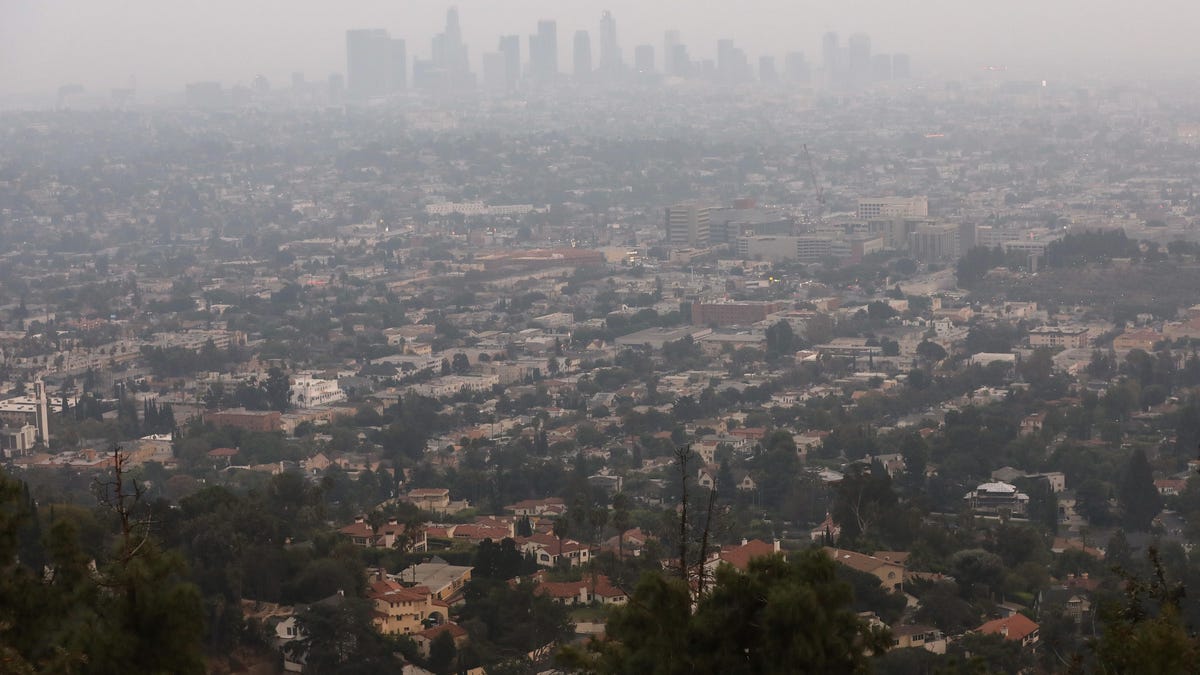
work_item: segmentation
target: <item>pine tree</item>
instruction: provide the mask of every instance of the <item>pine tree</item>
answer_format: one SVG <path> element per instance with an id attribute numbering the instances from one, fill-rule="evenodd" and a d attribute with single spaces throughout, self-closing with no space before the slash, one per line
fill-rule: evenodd
<path id="1" fill-rule="evenodd" d="M 1125 526 L 1134 531 L 1145 531 L 1149 529 L 1151 522 L 1161 511 L 1163 506 L 1162 499 L 1154 485 L 1152 470 L 1145 454 L 1141 449 L 1136 449 L 1130 457 L 1118 494 L 1118 500 L 1123 510 Z"/>
<path id="2" fill-rule="evenodd" d="M 585 649 L 568 648 L 563 651 L 562 664 L 589 673 L 651 673 L 659 675 L 694 673 L 842 673 L 865 672 L 872 654 L 882 652 L 891 642 L 886 632 L 870 628 L 853 610 L 851 586 L 836 577 L 836 564 L 819 550 L 798 552 L 790 562 L 777 555 L 752 560 L 746 573 L 727 565 L 720 567 L 710 594 L 700 598 L 693 613 L 692 597 L 685 580 L 657 575 L 644 576 L 627 605 L 614 611 L 607 625 L 607 639 L 589 643 Z"/>

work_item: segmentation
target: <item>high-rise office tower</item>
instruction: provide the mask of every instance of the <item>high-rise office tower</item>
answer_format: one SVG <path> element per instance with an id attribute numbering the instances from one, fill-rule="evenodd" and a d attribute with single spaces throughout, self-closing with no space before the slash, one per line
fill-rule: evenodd
<path id="1" fill-rule="evenodd" d="M 507 35 L 500 38 L 498 50 L 504 57 L 504 66 L 506 89 L 510 91 L 516 90 L 521 74 L 520 39 L 518 35 Z"/>
<path id="2" fill-rule="evenodd" d="M 559 72 L 558 63 L 557 28 L 556 22 L 552 20 L 540 20 L 538 24 L 537 34 L 531 36 L 529 41 L 530 61 L 530 74 L 534 79 L 544 82 L 552 81 Z"/>
<path id="3" fill-rule="evenodd" d="M 340 104 L 343 100 L 345 93 L 345 79 L 340 73 L 334 73 L 329 75 L 327 84 L 328 88 L 327 93 L 329 102 L 333 104 Z"/>
<path id="4" fill-rule="evenodd" d="M 675 44 L 672 49 L 671 58 L 672 68 L 671 75 L 679 77 L 689 77 L 692 73 L 692 63 L 686 45 L 682 44 Z"/>
<path id="5" fill-rule="evenodd" d="M 869 36 L 860 33 L 850 36 L 848 43 L 848 80 L 852 87 L 863 87 L 871 81 L 871 44 Z"/>
<path id="6" fill-rule="evenodd" d="M 681 39 L 679 31 L 675 30 L 669 30 L 664 33 L 663 70 L 664 74 L 669 75 L 676 75 L 676 67 L 674 61 L 674 56 L 676 51 L 676 47 L 681 44 Z"/>
<path id="7" fill-rule="evenodd" d="M 502 92 L 508 89 L 508 81 L 506 69 L 506 57 L 501 51 L 483 53 L 482 59 L 482 81 L 484 88 L 492 92 Z"/>
<path id="8" fill-rule="evenodd" d="M 573 71 L 574 77 L 578 80 L 585 80 L 590 79 L 593 71 L 591 46 L 589 33 L 585 30 L 577 30 L 574 36 L 573 47 Z"/>
<path id="9" fill-rule="evenodd" d="M 348 95 L 353 98 L 362 99 L 386 94 L 389 89 L 392 58 L 392 42 L 386 30 L 378 29 L 356 29 L 346 31 L 347 63 L 347 81 Z"/>
<path id="10" fill-rule="evenodd" d="M 717 58 L 716 65 L 719 77 L 723 82 L 728 82 L 733 80 L 734 43 L 731 39 L 720 39 L 717 43 Z"/>
<path id="11" fill-rule="evenodd" d="M 447 12 L 446 26 L 443 32 L 435 36 L 432 41 L 432 57 L 430 63 L 422 65 L 422 86 L 438 89 L 455 89 L 472 87 L 474 83 L 474 78 L 470 71 L 467 47 L 463 41 L 457 8 L 452 6 Z"/>
<path id="12" fill-rule="evenodd" d="M 877 54 L 872 56 L 871 63 L 871 76 L 873 81 L 887 81 L 892 79 L 893 73 L 892 59 L 891 55 L 885 54 Z"/>
<path id="13" fill-rule="evenodd" d="M 654 46 L 647 44 L 635 46 L 634 53 L 634 65 L 636 70 L 642 74 L 649 74 L 655 72 L 655 63 Z"/>
<path id="14" fill-rule="evenodd" d="M 389 57 L 389 91 L 395 92 L 402 91 L 407 88 L 408 66 L 405 41 L 401 39 L 391 39 L 390 44 Z"/>
<path id="15" fill-rule="evenodd" d="M 826 85 L 832 88 L 841 88 L 844 84 L 843 73 L 844 69 L 841 56 L 840 40 L 836 32 L 826 32 L 822 40 L 822 67 L 824 71 Z"/>
<path id="16" fill-rule="evenodd" d="M 910 64 L 910 60 L 908 54 L 894 54 L 892 58 L 892 75 L 893 79 L 907 79 L 911 77 Z"/>
<path id="17" fill-rule="evenodd" d="M 673 248 L 703 248 L 708 246 L 711 214 L 710 208 L 696 203 L 683 203 L 666 208 L 665 219 L 667 242 Z"/>
<path id="18" fill-rule="evenodd" d="M 765 83 L 776 83 L 779 79 L 774 56 L 760 56 L 759 61 L 758 72 L 759 80 Z"/>
<path id="19" fill-rule="evenodd" d="M 733 84 L 740 83 L 750 79 L 749 63 L 744 51 L 734 45 L 733 41 L 729 39 L 722 39 L 717 42 L 717 54 L 716 71 L 717 77 L 722 83 Z"/>
<path id="20" fill-rule="evenodd" d="M 600 58 L 599 62 L 600 70 L 610 77 L 620 72 L 623 65 L 619 46 L 617 41 L 616 22 L 610 11 L 605 10 L 602 14 L 600 22 Z"/>
<path id="21" fill-rule="evenodd" d="M 811 68 L 807 61 L 803 52 L 791 52 L 785 55 L 784 70 L 784 76 L 788 82 L 800 84 L 809 84 L 811 81 Z"/>

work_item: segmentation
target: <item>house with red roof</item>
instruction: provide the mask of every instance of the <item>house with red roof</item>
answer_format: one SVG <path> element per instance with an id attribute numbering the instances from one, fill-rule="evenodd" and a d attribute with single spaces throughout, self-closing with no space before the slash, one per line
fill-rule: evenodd
<path id="1" fill-rule="evenodd" d="M 223 447 L 211 450 L 207 453 L 207 457 L 214 462 L 214 464 L 225 466 L 230 466 L 234 457 L 239 454 L 239 449 Z"/>
<path id="2" fill-rule="evenodd" d="M 412 639 L 416 644 L 422 657 L 429 658 L 431 645 L 436 638 L 444 633 L 450 633 L 456 648 L 461 648 L 468 640 L 468 632 L 457 624 L 448 622 L 412 634 Z"/>
<path id="3" fill-rule="evenodd" d="M 1017 613 L 1005 618 L 989 621 L 977 628 L 976 632 L 983 634 L 997 634 L 1009 641 L 1019 641 L 1023 647 L 1029 647 L 1037 643 L 1039 639 L 1039 625 L 1021 613 Z"/>
<path id="4" fill-rule="evenodd" d="M 417 488 L 409 491 L 404 499 L 415 505 L 422 510 L 433 512 L 445 512 L 450 504 L 450 494 L 448 489 L 442 488 Z"/>
<path id="5" fill-rule="evenodd" d="M 440 624 L 445 622 L 449 614 L 449 605 L 439 599 L 425 586 L 416 586 L 406 587 L 393 579 L 385 577 L 380 574 L 370 583 L 366 596 L 375 604 L 372 616 L 374 625 L 382 634 L 414 634 L 427 628 L 427 624 Z"/>
<path id="6" fill-rule="evenodd" d="M 566 512 L 565 501 L 559 497 L 549 497 L 544 499 L 527 499 L 504 507 L 505 511 L 517 516 L 559 516 Z"/>
<path id="7" fill-rule="evenodd" d="M 572 539 L 566 538 L 561 539 L 553 534 L 535 533 L 529 537 L 516 537 L 517 546 L 524 552 L 532 554 L 540 567 L 555 567 L 561 558 L 567 561 L 571 567 L 585 564 L 591 560 L 591 550 L 589 546 Z"/>
<path id="8" fill-rule="evenodd" d="M 906 553 L 900 552 L 882 552 L 886 556 L 869 555 L 853 551 L 824 546 L 822 551 L 836 562 L 857 571 L 871 574 L 880 580 L 880 584 L 886 590 L 893 591 L 902 591 L 906 573 L 905 563 L 908 557 Z"/>
<path id="9" fill-rule="evenodd" d="M 647 541 L 655 537 L 646 533 L 639 528 L 634 528 L 624 532 L 621 536 L 623 542 L 619 545 L 617 536 L 613 536 L 603 543 L 602 548 L 615 554 L 620 553 L 627 557 L 637 557 L 641 555 L 642 550 L 645 546 Z"/>
<path id="10" fill-rule="evenodd" d="M 375 535 L 373 527 L 366 522 L 365 518 L 358 516 L 352 524 L 343 527 L 339 529 L 339 534 L 350 538 L 351 542 L 357 546 L 364 547 L 375 547 Z"/>
<path id="11" fill-rule="evenodd" d="M 746 571 L 751 560 L 755 558 L 764 557 L 781 552 L 780 543 L 777 539 L 771 544 L 758 539 L 748 540 L 743 539 L 741 545 L 728 545 L 722 546 L 715 556 L 715 561 L 712 566 L 714 570 L 719 563 L 727 563 L 741 571 Z"/>
<path id="12" fill-rule="evenodd" d="M 428 549 L 428 536 L 425 528 L 419 528 L 408 534 L 406 525 L 400 523 L 394 518 L 390 519 L 377 530 L 370 525 L 363 516 L 357 516 L 354 522 L 339 529 L 339 534 L 349 538 L 354 545 L 366 548 L 396 548 L 403 547 L 407 550 L 414 551 L 424 551 Z"/>
<path id="13" fill-rule="evenodd" d="M 535 594 L 545 596 L 561 604 L 572 605 L 590 604 L 594 602 L 610 605 L 624 605 L 628 600 L 628 593 L 612 584 L 606 575 L 597 575 L 594 579 L 589 575 L 578 581 L 560 582 L 546 581 L 544 572 L 534 575 L 534 580 L 537 584 L 534 589 Z"/>
<path id="14" fill-rule="evenodd" d="M 457 524 L 452 535 L 453 540 L 467 541 L 473 544 L 477 544 L 487 539 L 498 542 L 506 538 L 513 537 L 515 533 L 514 523 L 486 517 L 480 517 L 471 523 Z"/>
<path id="15" fill-rule="evenodd" d="M 1174 496 L 1182 493 L 1186 486 L 1186 480 L 1177 478 L 1168 478 L 1166 479 L 1158 479 L 1154 481 L 1154 486 L 1161 496 Z"/>
<path id="16" fill-rule="evenodd" d="M 815 542 L 824 542 L 828 537 L 829 543 L 835 543 L 839 537 L 841 532 L 841 526 L 833 520 L 832 515 L 827 512 L 825 520 L 810 531 L 810 541 Z"/>

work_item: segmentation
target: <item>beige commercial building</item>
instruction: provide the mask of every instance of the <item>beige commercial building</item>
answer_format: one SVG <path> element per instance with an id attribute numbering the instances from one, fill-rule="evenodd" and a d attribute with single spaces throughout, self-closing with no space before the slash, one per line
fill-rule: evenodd
<path id="1" fill-rule="evenodd" d="M 881 218 L 922 218 L 928 216 L 928 198 L 924 196 L 916 196 L 912 197 L 888 197 L 862 198 L 858 200 L 857 214 L 859 219 L 866 220 Z"/>

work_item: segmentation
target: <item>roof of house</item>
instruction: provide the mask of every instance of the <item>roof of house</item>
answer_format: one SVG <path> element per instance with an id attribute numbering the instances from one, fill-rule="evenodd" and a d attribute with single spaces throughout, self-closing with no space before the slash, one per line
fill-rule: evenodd
<path id="1" fill-rule="evenodd" d="M 507 511 L 526 510 L 533 509 L 537 507 L 558 506 L 563 506 L 565 503 L 563 499 L 558 497 L 550 497 L 543 499 L 528 499 L 503 507 Z"/>
<path id="2" fill-rule="evenodd" d="M 534 580 L 539 582 L 533 591 L 537 594 L 562 599 L 578 597 L 583 589 L 589 589 L 593 596 L 604 597 L 608 598 L 626 596 L 626 592 L 612 584 L 609 578 L 605 575 L 597 575 L 594 584 L 590 576 L 578 581 L 560 582 L 540 581 L 546 577 L 542 572 L 534 576 Z"/>
<path id="3" fill-rule="evenodd" d="M 418 632 L 414 634 L 414 638 L 419 637 L 432 641 L 441 634 L 447 632 L 456 640 L 467 636 L 467 631 L 457 624 L 448 622 Z"/>
<path id="4" fill-rule="evenodd" d="M 339 533 L 353 537 L 361 537 L 365 538 L 374 536 L 374 532 L 370 524 L 363 521 L 357 521 L 339 529 Z"/>
<path id="5" fill-rule="evenodd" d="M 777 551 L 774 545 L 757 539 L 753 539 L 740 545 L 731 545 L 723 546 L 718 556 L 721 561 L 726 562 L 738 569 L 744 571 L 748 568 L 749 564 L 752 559 L 771 555 Z"/>
<path id="6" fill-rule="evenodd" d="M 415 583 L 439 591 L 456 582 L 472 572 L 474 567 L 452 565 L 436 556 L 433 560 L 414 565 L 401 571 L 398 576 L 403 579 L 410 580 Z"/>
<path id="7" fill-rule="evenodd" d="M 425 586 L 404 587 L 399 583 L 389 578 L 372 582 L 366 595 L 373 600 L 386 600 L 390 602 L 419 602 L 428 599 L 431 595 L 430 589 Z"/>
<path id="8" fill-rule="evenodd" d="M 983 634 L 1001 634 L 1005 639 L 1016 641 L 1024 639 L 1032 633 L 1038 630 L 1039 626 L 1025 615 L 1017 613 L 1006 618 L 989 621 L 980 626 L 977 631 Z"/>
<path id="9" fill-rule="evenodd" d="M 890 627 L 893 637 L 898 637 L 915 635 L 932 632 L 938 629 L 925 625 L 895 625 Z"/>
<path id="10" fill-rule="evenodd" d="M 911 554 L 910 552 L 890 551 L 874 551 L 873 557 L 900 565 L 907 565 L 907 561 Z"/>
<path id="11" fill-rule="evenodd" d="M 497 541 L 512 536 L 512 527 L 505 524 L 477 523 L 466 523 L 457 525 L 453 534 L 455 539 L 465 539 L 481 541 L 485 539 L 490 539 Z"/>
<path id="12" fill-rule="evenodd" d="M 446 488 L 417 488 L 409 491 L 407 496 L 411 498 L 436 497 L 445 496 L 449 494 L 449 490 Z"/>
<path id="13" fill-rule="evenodd" d="M 459 526 L 455 524 L 445 525 L 438 525 L 430 524 L 425 527 L 425 531 L 428 537 L 438 539 L 449 539 L 453 538 Z"/>
<path id="14" fill-rule="evenodd" d="M 1055 553 L 1061 553 L 1067 550 L 1079 550 L 1101 560 L 1104 556 L 1104 552 L 1098 548 L 1087 546 L 1083 540 L 1075 538 L 1055 537 L 1052 543 L 1051 551 Z"/>
<path id="15" fill-rule="evenodd" d="M 222 448 L 216 448 L 208 452 L 207 455 L 212 458 L 230 458 L 239 454 L 239 450 L 235 448 L 229 448 L 226 447 Z"/>
<path id="16" fill-rule="evenodd" d="M 811 532 L 818 533 L 823 533 L 826 531 L 835 532 L 840 531 L 840 527 L 833 519 L 831 514 L 827 513 L 826 517 L 817 527 L 813 528 Z"/>
<path id="17" fill-rule="evenodd" d="M 553 553 L 558 553 L 559 549 L 559 538 L 550 533 L 535 533 L 528 537 L 517 537 L 518 543 L 522 545 L 531 544 L 539 548 L 546 549 Z M 563 538 L 561 548 L 563 554 L 588 548 L 586 545 L 572 539 Z"/>
<path id="18" fill-rule="evenodd" d="M 885 559 L 852 551 L 837 549 L 830 547 L 822 547 L 824 552 L 837 562 L 859 571 L 870 573 L 883 566 L 888 565 L 903 566 L 903 564 L 894 560 Z"/>
<path id="19" fill-rule="evenodd" d="M 389 522 L 379 527 L 378 532 L 379 534 L 388 535 L 390 534 L 397 535 L 403 534 L 407 529 L 404 523 Z"/>

